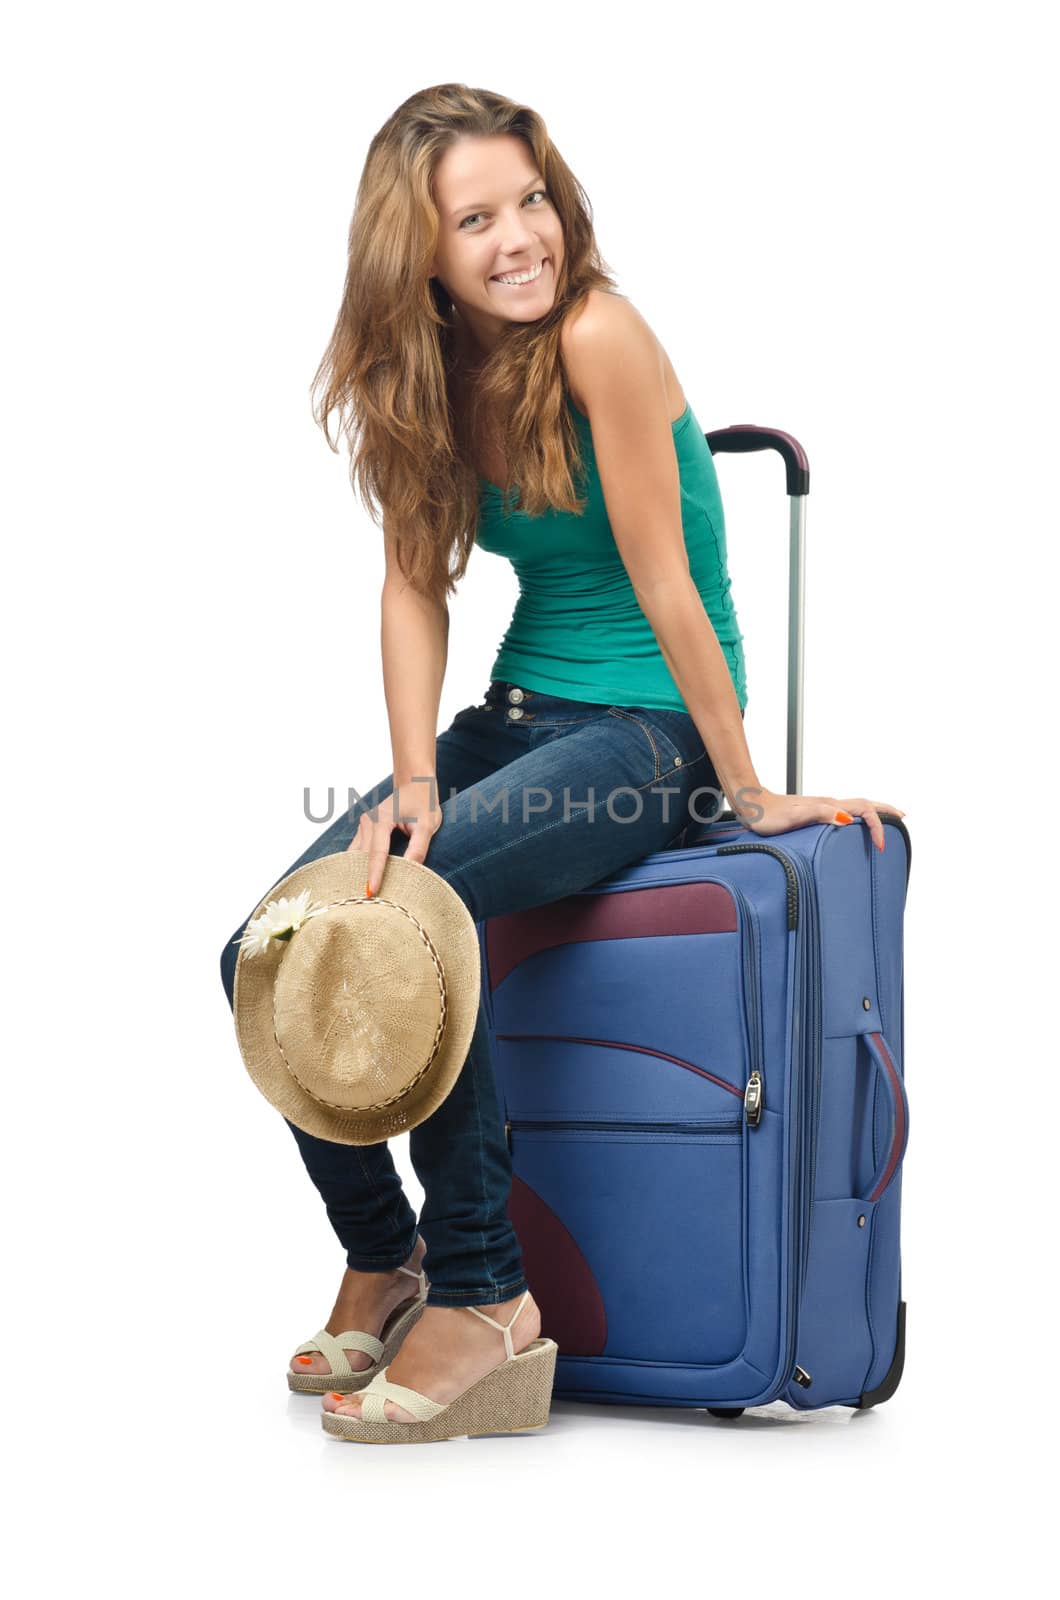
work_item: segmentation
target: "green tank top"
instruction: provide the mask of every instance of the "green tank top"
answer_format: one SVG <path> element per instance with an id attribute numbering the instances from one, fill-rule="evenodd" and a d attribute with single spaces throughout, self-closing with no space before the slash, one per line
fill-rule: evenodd
<path id="1" fill-rule="evenodd" d="M 482 477 L 476 543 L 486 551 L 510 559 L 519 581 L 519 597 L 491 670 L 491 681 L 508 681 L 549 694 L 596 703 L 687 710 L 648 621 L 640 607 L 611 531 L 593 448 L 590 421 L 567 399 L 580 434 L 586 481 L 575 487 L 586 502 L 582 516 L 550 510 L 535 519 L 514 508 L 505 512 L 503 491 Z M 680 479 L 682 522 L 691 575 L 726 658 L 741 711 L 747 702 L 744 654 L 728 576 L 724 516 L 712 454 L 689 404 L 672 426 Z"/>

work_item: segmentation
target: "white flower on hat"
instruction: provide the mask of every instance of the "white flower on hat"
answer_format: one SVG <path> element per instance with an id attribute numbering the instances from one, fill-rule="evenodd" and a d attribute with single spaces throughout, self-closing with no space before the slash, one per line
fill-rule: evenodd
<path id="1" fill-rule="evenodd" d="M 249 923 L 240 940 L 241 949 L 248 957 L 267 951 L 272 940 L 289 940 L 292 935 L 304 922 L 326 910 L 326 905 L 312 903 L 310 890 L 306 889 L 292 899 L 285 897 L 267 903 L 264 911 Z"/>

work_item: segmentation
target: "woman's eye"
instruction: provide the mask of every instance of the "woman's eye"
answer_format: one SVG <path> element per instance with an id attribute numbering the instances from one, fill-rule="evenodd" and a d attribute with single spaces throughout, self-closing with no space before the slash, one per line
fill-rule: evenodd
<path id="1" fill-rule="evenodd" d="M 459 225 L 459 229 L 464 229 L 468 224 L 473 222 L 485 214 L 479 213 L 475 213 L 464 218 Z M 543 190 L 537 190 L 526 196 L 527 200 L 534 198 L 535 195 L 540 195 L 543 199 L 547 199 L 547 193 Z"/>

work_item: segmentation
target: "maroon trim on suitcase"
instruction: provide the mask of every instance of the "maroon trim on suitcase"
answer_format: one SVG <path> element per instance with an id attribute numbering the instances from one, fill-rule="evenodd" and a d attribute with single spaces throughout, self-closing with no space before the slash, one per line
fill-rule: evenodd
<path id="1" fill-rule="evenodd" d="M 603 1354 L 607 1338 L 606 1310 L 599 1286 L 580 1247 L 559 1216 L 514 1172 L 507 1210 L 518 1239 L 526 1279 L 541 1312 L 541 1335 L 554 1339 L 564 1355 L 593 1356 Z"/>
<path id="2" fill-rule="evenodd" d="M 607 1048 L 623 1049 L 651 1056 L 674 1063 L 682 1068 L 707 1079 L 743 1100 L 746 1090 L 723 1080 L 711 1073 L 669 1053 L 638 1044 L 607 1039 L 567 1035 L 504 1032 L 496 1034 L 497 1039 L 512 1040 L 547 1040 L 585 1044 Z"/>
<path id="3" fill-rule="evenodd" d="M 735 900 L 726 885 L 706 882 L 691 882 L 669 886 L 646 888 L 620 893 L 572 896 L 537 907 L 493 917 L 487 923 L 486 940 L 491 992 L 523 961 L 544 950 L 571 943 L 623 938 L 737 932 L 738 918 Z"/>

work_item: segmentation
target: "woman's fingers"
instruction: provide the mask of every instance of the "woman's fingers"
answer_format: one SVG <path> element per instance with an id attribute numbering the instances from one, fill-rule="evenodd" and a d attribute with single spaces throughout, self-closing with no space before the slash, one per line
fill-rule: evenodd
<path id="1" fill-rule="evenodd" d="M 878 849 L 883 850 L 885 846 L 884 826 L 880 816 L 881 811 L 903 816 L 905 813 L 898 808 L 882 802 L 876 802 L 860 797 L 845 800 L 837 802 L 840 809 L 852 815 L 862 817 L 868 826 L 874 843 Z"/>
<path id="2" fill-rule="evenodd" d="M 431 841 L 441 822 L 440 814 L 436 812 L 428 812 L 418 819 L 412 829 L 409 845 L 404 854 L 406 860 L 412 860 L 421 864 L 425 864 Z"/>
<path id="3" fill-rule="evenodd" d="M 346 850 L 353 852 L 369 852 L 372 834 L 372 825 L 368 813 L 364 812 L 360 817 L 356 831 Z"/>
<path id="4" fill-rule="evenodd" d="M 398 830 L 407 835 L 410 841 L 403 858 L 421 863 L 425 862 L 431 839 L 441 822 L 440 813 L 427 811 L 421 816 L 399 816 L 400 796 L 394 794 L 378 804 L 375 812 L 362 812 L 356 832 L 347 850 L 364 852 L 368 857 L 364 892 L 371 898 L 380 892 L 386 865 L 391 852 L 394 831 Z"/>
<path id="5" fill-rule="evenodd" d="M 369 858 L 366 879 L 365 893 L 370 897 L 378 894 L 381 887 L 386 863 L 389 857 L 390 837 L 390 828 L 374 830 L 368 853 Z"/>
<path id="6" fill-rule="evenodd" d="M 884 849 L 882 825 L 869 801 L 858 799 L 843 799 L 835 802 L 835 809 L 827 820 L 838 822 L 842 825 L 849 825 L 850 818 L 860 817 L 868 824 L 873 841 L 879 849 Z M 827 805 L 832 806 L 830 800 Z"/>
<path id="7" fill-rule="evenodd" d="M 371 896 L 379 892 L 386 860 L 389 854 L 393 824 L 391 812 L 380 805 L 374 821 L 371 812 L 363 812 L 352 840 L 346 848 L 348 852 L 365 853 L 368 857 L 365 886 L 365 893 Z"/>

